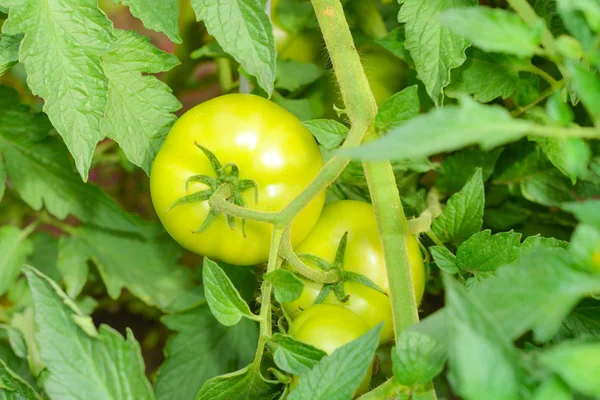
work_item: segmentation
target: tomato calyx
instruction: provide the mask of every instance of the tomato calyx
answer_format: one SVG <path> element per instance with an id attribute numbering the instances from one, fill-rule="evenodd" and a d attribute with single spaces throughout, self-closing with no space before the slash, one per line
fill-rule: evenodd
<path id="1" fill-rule="evenodd" d="M 375 290 L 385 295 L 385 291 L 364 275 L 344 270 L 343 263 L 346 250 L 348 232 L 345 232 L 339 243 L 336 253 L 334 261 L 330 263 L 316 256 L 309 254 L 298 254 L 299 258 L 309 261 L 314 265 L 323 270 L 328 271 L 333 269 L 338 271 L 340 278 L 337 282 L 331 283 L 325 283 L 314 302 L 314 304 L 322 304 L 332 291 L 340 302 L 348 302 L 349 296 L 345 291 L 344 282 L 357 282 Z"/>
<path id="2" fill-rule="evenodd" d="M 240 179 L 240 173 L 239 168 L 236 164 L 232 162 L 222 165 L 216 156 L 209 150 L 196 142 L 193 142 L 195 146 L 202 151 L 209 161 L 216 177 L 200 174 L 189 177 L 184 185 L 187 192 L 191 184 L 196 183 L 201 183 L 209 188 L 182 197 L 178 199 L 169 206 L 168 211 L 178 206 L 195 202 L 200 202 L 209 200 L 212 196 L 221 196 L 227 201 L 233 204 L 242 207 L 246 207 L 241 194 L 248 189 L 253 188 L 255 192 L 255 203 L 258 203 L 258 185 L 254 180 L 246 179 Z M 221 212 L 211 208 L 207 216 L 200 227 L 192 233 L 200 233 L 205 231 L 214 221 Z M 230 229 L 235 229 L 235 217 L 231 215 L 226 214 L 227 221 Z M 242 230 L 245 237 L 245 220 L 242 218 Z"/>

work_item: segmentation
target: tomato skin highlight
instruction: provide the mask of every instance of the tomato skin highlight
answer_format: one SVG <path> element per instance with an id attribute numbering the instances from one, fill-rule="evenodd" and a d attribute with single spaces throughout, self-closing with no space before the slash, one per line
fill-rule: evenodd
<path id="1" fill-rule="evenodd" d="M 244 94 L 229 94 L 200 104 L 187 112 L 175 123 L 154 162 L 150 178 L 152 200 L 159 218 L 170 235 L 184 247 L 195 253 L 236 265 L 252 265 L 266 261 L 268 257 L 272 227 L 269 223 L 246 220 L 245 225 L 246 238 L 242 232 L 240 219 L 236 217 L 236 228 L 230 229 L 224 215 L 220 214 L 205 232 L 194 233 L 202 224 L 209 212 L 208 201 L 188 203 L 167 210 L 176 200 L 184 196 L 207 189 L 206 185 L 199 182 L 192 183 L 186 192 L 186 182 L 189 177 L 200 174 L 214 177 L 215 173 L 207 158 L 195 143 L 204 146 L 214 154 L 222 164 L 234 163 L 239 167 L 240 179 L 252 179 L 258 184 L 258 203 L 255 203 L 255 193 L 253 188 L 245 190 L 242 195 L 245 207 L 253 209 L 272 212 L 281 210 L 311 182 L 323 166 L 322 158 L 317 144 L 312 135 L 293 114 L 276 104 L 259 96 Z M 293 221 L 291 234 L 292 244 L 298 243 L 308 234 L 318 218 L 324 202 L 325 193 L 319 193 Z"/>
<path id="2" fill-rule="evenodd" d="M 296 339 L 320 349 L 331 355 L 335 350 L 365 334 L 369 329 L 368 325 L 364 320 L 354 313 L 346 308 L 338 305 L 328 304 L 318 304 L 305 311 L 302 315 L 293 322 Z M 359 395 L 368 391 L 372 375 L 373 362 L 371 363 L 363 380 L 355 395 Z M 293 388 L 296 382 L 292 383 Z M 298 377 L 294 377 L 296 381 Z"/>
<path id="3" fill-rule="evenodd" d="M 312 231 L 294 250 L 299 254 L 311 254 L 330 262 L 334 260 L 338 245 L 344 233 L 348 231 L 348 240 L 343 264 L 344 270 L 364 275 L 385 291 L 386 295 L 356 282 L 346 282 L 344 286 L 349 298 L 347 302 L 341 303 L 332 292 L 325 298 L 324 303 L 338 304 L 352 310 L 367 322 L 371 328 L 383 320 L 384 324 L 380 337 L 380 342 L 385 343 L 393 339 L 393 322 L 391 305 L 389 297 L 389 286 L 383 251 L 379 236 L 375 214 L 371 204 L 352 200 L 343 200 L 327 204 L 323 209 L 321 216 Z M 421 302 L 425 285 L 425 270 L 418 243 L 414 237 L 409 236 L 407 244 L 417 303 Z M 293 302 L 282 305 L 293 319 L 298 318 L 313 305 L 323 285 L 313 282 L 305 282 L 305 287 L 300 297 Z"/>

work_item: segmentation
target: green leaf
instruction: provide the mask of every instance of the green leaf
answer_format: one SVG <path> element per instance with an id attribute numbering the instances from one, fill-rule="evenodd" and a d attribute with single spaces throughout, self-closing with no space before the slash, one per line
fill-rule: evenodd
<path id="1" fill-rule="evenodd" d="M 446 307 L 448 315 L 449 331 L 449 360 L 450 370 L 455 382 L 453 387 L 459 395 L 468 400 L 483 399 L 504 399 L 508 400 L 520 398 L 520 376 L 518 354 L 507 335 L 485 308 L 481 306 L 473 296 L 469 296 L 465 289 L 451 277 L 445 276 L 444 284 L 446 291 Z"/>
<path id="2" fill-rule="evenodd" d="M 168 86 L 150 74 L 167 71 L 179 63 L 174 55 L 160 51 L 150 43 L 149 39 L 134 32 L 117 30 L 115 33 L 117 37 L 116 48 L 102 56 L 102 66 L 109 81 L 106 115 L 101 124 L 102 134 L 118 142 L 130 162 L 142 168 L 149 174 L 152 163 L 176 118 L 172 113 L 178 110 L 181 105 Z"/>
<path id="3" fill-rule="evenodd" d="M 209 58 L 217 58 L 230 57 L 221 47 L 216 41 L 211 41 L 211 42 L 198 49 L 194 50 L 190 55 L 190 58 L 194 59 Z"/>
<path id="4" fill-rule="evenodd" d="M 0 203 L 2 200 L 5 192 L 6 186 L 6 182 L 7 178 L 5 165 L 3 160 L 1 156 L 0 158 Z"/>
<path id="5" fill-rule="evenodd" d="M 33 253 L 28 257 L 27 264 L 33 266 L 51 279 L 58 281 L 62 278 L 57 268 L 58 250 L 58 242 L 57 238 L 47 232 L 38 232 L 33 233 L 30 237 L 33 247 Z"/>
<path id="6" fill-rule="evenodd" d="M 20 45 L 23 35 L 21 34 L 12 35 L 6 34 L 0 34 L 0 76 L 12 68 L 19 60 L 19 49 Z"/>
<path id="7" fill-rule="evenodd" d="M 167 315 L 162 318 L 162 322 L 171 330 L 176 332 L 170 339 L 165 347 L 166 360 L 160 370 L 155 386 L 155 392 L 158 400 L 170 400 L 193 399 L 206 381 L 216 376 L 234 371 L 247 365 L 253 358 L 258 338 L 258 331 L 256 322 L 244 319 L 238 325 L 231 327 L 225 327 L 214 318 L 205 300 L 201 298 L 201 303 L 193 308 L 174 314 Z"/>
<path id="8" fill-rule="evenodd" d="M 478 169 L 464 187 L 450 198 L 441 215 L 432 222 L 432 231 L 444 242 L 452 242 L 457 246 L 472 235 L 480 231 L 483 221 L 484 202 L 485 200 L 481 169 Z"/>
<path id="9" fill-rule="evenodd" d="M 559 169 L 564 175 L 570 178 L 572 184 L 576 183 L 578 177 L 586 175 L 589 168 L 587 168 L 591 158 L 591 150 L 589 146 L 584 140 L 577 138 L 536 138 L 532 137 L 529 139 L 537 143 L 553 165 Z"/>
<path id="10" fill-rule="evenodd" d="M 25 65 L 28 85 L 32 92 L 44 99 L 44 109 L 53 125 L 64 140 L 75 160 L 76 168 L 85 182 L 96 144 L 103 138 L 100 129 L 100 125 L 106 106 L 107 79 L 104 75 L 100 61 L 100 55 L 112 49 L 112 24 L 99 8 L 96 0 L 66 0 L 61 2 L 36 0 L 10 0 L 6 2 L 10 9 L 10 15 L 3 28 L 5 33 L 14 34 L 24 33 L 20 51 L 20 61 Z"/>
<path id="11" fill-rule="evenodd" d="M 481 168 L 483 181 L 486 182 L 494 171 L 496 163 L 503 150 L 502 148 L 494 149 L 490 151 L 483 151 L 476 149 L 470 149 L 468 148 L 448 156 L 444 160 L 436 175 L 435 185 L 441 191 L 447 193 L 452 193 L 461 189 L 469 180 L 479 167 Z"/>
<path id="12" fill-rule="evenodd" d="M 571 81 L 572 87 L 583 103 L 591 116 L 596 126 L 600 128 L 600 78 L 578 64 L 570 62 L 566 64 L 567 68 L 571 75 Z"/>
<path id="13" fill-rule="evenodd" d="M 38 212 L 44 205 L 48 212 L 60 219 L 65 219 L 70 213 L 84 222 L 109 229 L 127 232 L 139 232 L 140 228 L 130 215 L 124 212 L 116 202 L 95 185 L 83 183 L 72 167 L 72 163 L 64 145 L 57 137 L 45 136 L 52 128 L 44 114 L 31 114 L 26 107 L 17 104 L 9 105 L 11 98 L 18 99 L 14 90 L 1 90 L 0 97 L 9 96 L 6 103 L 0 102 L 0 149 L 3 153 L 7 174 L 11 181 L 14 189 L 25 203 Z"/>
<path id="14" fill-rule="evenodd" d="M 418 115 L 420 110 L 420 104 L 418 96 L 418 85 L 412 85 L 395 94 L 384 102 L 380 107 L 375 121 L 376 127 L 379 133 L 384 134 L 389 130 L 400 125 L 406 121 Z"/>
<path id="15" fill-rule="evenodd" d="M 450 70 L 459 67 L 466 61 L 465 50 L 471 44 L 467 39 L 454 33 L 440 23 L 438 17 L 445 10 L 449 8 L 469 6 L 475 6 L 478 2 L 474 0 L 405 0 L 398 16 L 398 21 L 405 24 L 406 41 L 405 46 L 410 53 L 414 61 L 419 78 L 425 85 L 427 92 L 437 106 L 443 105 L 443 89 L 450 84 Z"/>
<path id="16" fill-rule="evenodd" d="M 563 126 L 567 126 L 573 122 L 574 117 L 574 113 L 569 104 L 562 99 L 561 91 L 557 91 L 546 101 L 546 111 L 548 116 L 551 123 Z"/>
<path id="17" fill-rule="evenodd" d="M 28 256 L 32 253 L 33 249 L 31 241 L 27 238 L 26 233 L 14 226 L 10 225 L 0 226 L 0 295 L 3 295 L 13 284 L 20 272 L 20 268 L 25 262 Z"/>
<path id="18" fill-rule="evenodd" d="M 123 235 L 116 235 L 112 232 L 85 227 L 81 227 L 72 233 L 69 242 L 61 246 L 59 254 L 59 267 L 63 272 L 67 268 L 77 268 L 71 272 L 69 290 L 76 293 L 82 284 L 88 267 L 80 264 L 91 258 L 97 267 L 104 282 L 109 296 L 115 300 L 119 297 L 124 286 L 136 296 L 146 303 L 167 311 L 172 310 L 172 305 L 192 284 L 188 270 L 176 264 L 182 250 L 165 235 L 144 239 L 135 236 Z M 148 224 L 147 231 L 154 228 Z"/>
<path id="19" fill-rule="evenodd" d="M 513 232 L 504 232 L 491 235 L 491 230 L 485 230 L 471 236 L 471 237 L 461 244 L 457 251 L 456 258 L 456 262 L 458 269 L 468 271 L 475 274 L 482 272 L 493 272 L 499 267 L 508 264 L 512 262 L 520 256 L 521 252 L 520 242 L 521 234 Z"/>
<path id="20" fill-rule="evenodd" d="M 600 363 L 597 362 L 600 358 L 600 344 L 596 343 L 563 343 L 546 350 L 539 356 L 539 360 L 542 365 L 558 375 L 568 384 L 577 391 L 590 396 L 597 396 L 600 391 L 600 380 L 597 379 L 600 374 Z"/>
<path id="21" fill-rule="evenodd" d="M 322 358 L 326 356 L 325 352 L 312 346 L 297 340 L 290 336 L 277 333 L 271 337 L 268 343 L 269 347 L 274 347 L 273 359 L 278 368 L 291 374 L 299 376 L 309 371 L 317 365 Z"/>
<path id="22" fill-rule="evenodd" d="M 404 331 L 401 334 L 396 345 L 392 350 L 392 354 L 394 378 L 400 383 L 407 386 L 414 386 L 420 384 L 426 384 L 439 374 L 442 370 L 446 361 L 447 355 L 444 347 L 428 336 L 422 333 L 410 331 Z"/>
<path id="23" fill-rule="evenodd" d="M 441 246 L 432 246 L 428 248 L 437 266 L 442 270 L 450 274 L 456 274 L 459 270 L 456 264 L 456 256 L 449 250 L 445 247 Z"/>
<path id="24" fill-rule="evenodd" d="M 304 288 L 304 284 L 302 280 L 297 277 L 293 272 L 283 269 L 278 269 L 265 275 L 264 276 L 264 280 L 272 283 L 273 285 L 275 299 L 280 303 L 289 303 L 299 298 Z"/>
<path id="25" fill-rule="evenodd" d="M 277 66 L 275 84 L 275 88 L 293 92 L 314 82 L 321 78 L 325 72 L 322 68 L 314 64 L 306 63 L 302 63 L 292 60 L 283 61 L 278 59 L 277 62 Z"/>
<path id="26" fill-rule="evenodd" d="M 256 78 L 259 86 L 270 96 L 273 92 L 276 67 L 276 52 L 272 26 L 265 11 L 266 5 L 264 0 L 192 0 L 192 5 L 199 20 L 203 21 L 208 31 L 218 42 L 225 51 L 233 56 L 241 65 L 245 71 Z"/>
<path id="27" fill-rule="evenodd" d="M 532 29 L 515 13 L 500 9 L 480 6 L 472 8 L 450 9 L 444 11 L 439 17 L 442 25 L 456 34 L 464 36 L 476 46 L 487 52 L 498 52 L 512 54 L 521 57 L 531 57 L 538 51 L 541 38 L 543 23 L 539 21 L 537 29 Z"/>
<path id="28" fill-rule="evenodd" d="M 597 37 L 593 30 L 599 31 L 598 8 L 596 0 L 559 0 L 557 3 L 557 9 L 566 27 L 573 36 L 581 42 L 586 52 L 588 52 L 588 58 L 599 67 L 600 65 L 600 50 L 596 44 Z"/>
<path id="29" fill-rule="evenodd" d="M 179 35 L 178 20 L 178 0 L 162 0 L 158 1 L 138 0 L 113 0 L 116 4 L 120 3 L 129 7 L 131 14 L 142 21 L 145 27 L 154 31 L 164 33 L 172 41 L 176 43 L 181 43 L 182 41 Z"/>
<path id="30" fill-rule="evenodd" d="M 526 199 L 533 202 L 547 206 L 559 206 L 563 203 L 576 200 L 570 181 L 561 174 L 557 172 L 544 174 L 533 174 L 521 181 L 521 192 Z"/>
<path id="31" fill-rule="evenodd" d="M 472 144 L 478 144 L 485 150 L 516 140 L 525 135 L 533 125 L 530 121 L 512 119 L 507 110 L 498 106 L 488 106 L 478 103 L 467 97 L 461 97 L 460 106 L 447 106 L 415 117 L 398 127 L 391 129 L 384 137 L 356 148 L 346 151 L 347 155 L 364 160 L 390 160 L 413 159 L 456 150 Z"/>
<path id="32" fill-rule="evenodd" d="M 95 331 L 90 318 L 80 313 L 76 306 L 53 281 L 31 267 L 27 267 L 25 271 L 34 300 L 35 318 L 37 328 L 36 340 L 40 348 L 40 356 L 47 369 L 47 376 L 44 382 L 44 388 L 49 397 L 63 400 L 78 399 L 98 400 L 125 399 L 137 400 L 154 398 L 151 386 L 145 375 L 144 366 L 139 344 L 128 329 L 126 339 L 110 327 L 102 325 L 93 337 L 81 327 L 86 326 Z"/>
<path id="33" fill-rule="evenodd" d="M 580 202 L 575 202 L 562 204 L 561 208 L 574 214 L 576 218 L 580 221 L 584 221 L 589 224 L 596 226 L 596 228 L 600 229 L 600 199 L 590 199 Z"/>
<path id="34" fill-rule="evenodd" d="M 410 60 L 410 56 L 405 47 L 405 32 L 402 27 L 398 27 L 394 29 L 386 36 L 375 40 L 375 42 L 393 54 L 397 57 L 407 62 Z"/>
<path id="35" fill-rule="evenodd" d="M 352 398 L 353 394 L 359 386 L 366 375 L 378 345 L 382 324 L 380 324 L 359 338 L 335 350 L 331 356 L 323 357 L 315 367 L 300 377 L 299 384 L 289 396 L 289 400 L 301 400 L 305 399 L 320 400 L 344 400 Z"/>
<path id="36" fill-rule="evenodd" d="M 535 391 L 533 395 L 532 400 L 544 400 L 548 399 L 557 400 L 572 400 L 573 396 L 571 392 L 567 386 L 559 379 L 555 377 L 551 377 L 551 378 L 542 383 Z"/>
<path id="37" fill-rule="evenodd" d="M 284 97 L 280 94 L 278 92 L 274 92 L 271 100 L 276 103 L 283 107 L 287 110 L 293 114 L 302 121 L 312 120 L 316 116 L 313 109 L 313 105 L 310 98 L 303 98 L 293 99 Z"/>
<path id="38" fill-rule="evenodd" d="M 596 271 L 600 272 L 600 230 L 590 225 L 583 223 L 578 225 L 571 238 L 571 245 L 569 250 L 572 256 L 573 263 L 577 264 L 584 269 L 590 271 Z"/>
<path id="39" fill-rule="evenodd" d="M 542 342 L 548 340 L 556 333 L 562 321 L 580 300 L 590 293 L 600 292 L 600 277 L 595 276 L 572 269 L 569 254 L 564 249 L 556 248 L 534 251 L 522 256 L 513 263 L 498 269 L 495 276 L 484 280 L 471 290 L 472 294 L 494 317 L 511 338 L 516 339 L 529 330 L 533 330 L 535 341 Z"/>
<path id="40" fill-rule="evenodd" d="M 343 142 L 347 135 L 349 130 L 346 126 L 334 120 L 321 119 L 302 122 L 308 128 L 319 143 L 328 150 L 332 150 L 339 146 Z"/>
<path id="41" fill-rule="evenodd" d="M 279 398 L 282 390 L 281 385 L 276 381 L 265 380 L 260 371 L 260 369 L 252 364 L 238 371 L 228 374 L 215 377 L 206 382 L 196 396 L 196 400 L 252 400 L 256 399 L 265 400 L 274 400 Z"/>
<path id="42" fill-rule="evenodd" d="M 59 240 L 59 257 L 57 263 L 57 267 L 66 286 L 66 292 L 69 297 L 76 298 L 81 292 L 88 278 L 88 266 L 87 261 L 90 257 L 88 248 L 85 242 L 76 236 L 73 237 L 61 236 Z"/>
<path id="43" fill-rule="evenodd" d="M 236 324 L 244 317 L 251 319 L 257 318 L 251 311 L 249 307 L 224 271 L 214 262 L 205 257 L 204 260 L 202 274 L 206 299 L 211 311 L 217 320 L 222 324 L 226 326 L 232 326 Z"/>
<path id="44" fill-rule="evenodd" d="M 534 7 L 536 14 L 543 18 L 553 35 L 558 36 L 564 33 L 565 31 L 563 23 L 557 11 L 556 6 L 557 0 L 535 0 Z"/>
<path id="45" fill-rule="evenodd" d="M 563 321 L 558 333 L 555 337 L 557 341 L 561 341 L 569 339 L 580 339 L 589 338 L 596 340 L 600 340 L 600 301 L 588 298 L 582 301 Z"/>
<path id="46" fill-rule="evenodd" d="M 31 386 L 8 367 L 4 361 L 0 358 L 0 397 L 9 400 L 40 400 L 42 399 Z"/>
<path id="47" fill-rule="evenodd" d="M 521 245 L 521 253 L 524 254 L 536 250 L 557 248 L 566 249 L 569 247 L 569 243 L 564 241 L 553 238 L 548 238 L 537 235 L 527 237 Z"/>
<path id="48" fill-rule="evenodd" d="M 493 53 L 486 53 L 476 48 L 471 51 L 467 51 L 467 61 L 459 68 L 453 71 L 451 84 L 447 87 L 445 92 L 449 97 L 460 98 L 461 94 L 473 95 L 474 99 L 485 104 L 499 97 L 503 98 L 507 98 L 516 90 L 519 77 L 519 71 L 525 63 L 523 60 L 503 54 Z"/>

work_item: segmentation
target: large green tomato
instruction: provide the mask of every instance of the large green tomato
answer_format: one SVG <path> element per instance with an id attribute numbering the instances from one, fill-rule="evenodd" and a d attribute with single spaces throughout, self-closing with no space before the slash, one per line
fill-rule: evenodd
<path id="1" fill-rule="evenodd" d="M 321 216 L 311 232 L 294 250 L 299 254 L 312 254 L 328 262 L 333 262 L 339 243 L 345 232 L 348 232 L 347 244 L 343 264 L 344 270 L 364 275 L 389 294 L 389 287 L 384 256 L 373 208 L 369 203 L 351 200 L 343 200 L 327 204 L 323 209 Z M 325 299 L 325 303 L 341 304 L 363 318 L 372 327 L 383 321 L 384 325 L 380 338 L 382 344 L 393 338 L 393 328 L 391 304 L 388 296 L 357 282 L 346 282 L 344 287 L 350 298 L 342 304 L 332 292 Z M 411 236 L 408 240 L 408 251 L 417 302 L 421 302 L 425 285 L 425 271 L 421 253 L 416 239 Z M 282 305 L 292 318 L 296 318 L 312 306 L 323 285 L 312 282 L 305 282 L 305 287 L 300 297 L 293 302 Z"/>
<path id="2" fill-rule="evenodd" d="M 328 304 L 318 304 L 305 311 L 302 315 L 293 322 L 296 339 L 320 349 L 330 355 L 338 348 L 358 338 L 364 334 L 369 330 L 369 326 L 357 315 L 351 311 L 341 306 Z M 368 391 L 369 385 L 371 380 L 373 363 L 371 364 L 364 379 L 355 394 L 357 395 Z"/>
<path id="3" fill-rule="evenodd" d="M 161 221 L 172 237 L 184 247 L 196 253 L 237 265 L 251 265 L 263 262 L 268 259 L 272 226 L 267 223 L 247 220 L 243 232 L 241 221 L 236 218 L 236 226 L 231 230 L 224 215 L 220 214 L 204 232 L 195 234 L 207 217 L 210 209 L 207 201 L 198 201 L 169 208 L 177 200 L 185 196 L 205 190 L 209 187 L 202 182 L 192 182 L 186 190 L 186 183 L 190 177 L 198 175 L 212 176 L 216 175 L 207 157 L 198 145 L 202 146 L 214 154 L 223 166 L 234 162 L 239 169 L 239 179 L 256 181 L 258 195 L 256 204 L 254 188 L 249 188 L 241 193 L 245 207 L 262 211 L 279 211 L 299 194 L 317 175 L 323 164 L 318 146 L 312 135 L 295 116 L 275 103 L 257 96 L 244 94 L 232 94 L 219 97 L 203 103 L 186 112 L 174 125 L 154 162 L 151 173 L 151 193 L 154 206 Z M 307 235 L 317 220 L 323 206 L 325 193 L 315 197 L 292 223 L 292 243 L 298 243 Z"/>

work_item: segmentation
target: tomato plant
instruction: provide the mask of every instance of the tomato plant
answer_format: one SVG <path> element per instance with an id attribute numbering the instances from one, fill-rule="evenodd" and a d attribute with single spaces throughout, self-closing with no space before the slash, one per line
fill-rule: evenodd
<path id="1" fill-rule="evenodd" d="M 600 353 L 600 5 L 597 0 L 127 0 L 0 0 L 0 398 L 32 400 L 175 400 L 584 399 L 599 399 Z"/>
<path id="2" fill-rule="evenodd" d="M 296 197 L 317 174 L 322 164 L 318 148 L 310 132 L 289 112 L 275 104 L 253 95 L 233 94 L 208 101 L 190 110 L 178 120 L 171 130 L 152 166 L 151 185 L 152 199 L 158 215 L 168 232 L 184 247 L 199 254 L 239 265 L 251 265 L 266 261 L 269 253 L 269 240 L 272 229 L 270 224 L 245 220 L 242 227 L 239 221 L 231 223 L 225 216 L 212 215 L 207 200 L 219 184 L 226 182 L 235 186 L 241 201 L 238 205 L 262 211 L 278 211 Z M 306 236 L 318 218 L 325 194 L 317 196 L 301 213 L 292 228 L 292 242 L 297 243 Z M 215 166 L 201 148 L 208 150 L 220 164 Z M 199 231 L 207 219 L 209 224 L 203 231 Z"/>

